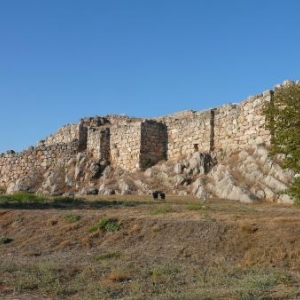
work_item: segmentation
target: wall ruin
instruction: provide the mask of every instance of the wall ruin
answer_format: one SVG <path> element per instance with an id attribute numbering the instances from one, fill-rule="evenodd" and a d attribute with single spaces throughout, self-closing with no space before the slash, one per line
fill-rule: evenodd
<path id="1" fill-rule="evenodd" d="M 4 153 L 0 155 L 0 185 L 5 185 L 6 183 L 14 181 L 25 176 L 30 176 L 33 174 L 41 174 L 48 170 L 52 170 L 56 168 L 63 168 L 67 165 L 68 161 L 78 153 L 78 141 L 74 141 L 67 144 L 65 143 L 55 144 L 47 146 L 30 147 L 29 149 L 19 153 L 13 153 L 10 151 L 4 155 Z"/>
<path id="2" fill-rule="evenodd" d="M 90 118 L 81 119 L 79 123 L 62 127 L 54 134 L 39 142 L 37 146 L 16 154 L 9 153 L 0 155 L 0 181 L 11 181 L 27 175 L 31 172 L 40 172 L 61 165 L 66 165 L 69 159 L 81 151 L 86 151 L 96 160 L 106 160 L 113 166 L 132 171 L 149 167 L 164 159 L 176 160 L 197 150 L 204 152 L 216 151 L 233 151 L 256 145 L 270 143 L 270 133 L 265 128 L 265 118 L 262 111 L 265 102 L 271 100 L 272 91 L 267 91 L 260 95 L 250 97 L 239 104 L 231 104 L 204 111 L 187 111 L 159 118 L 154 118 L 150 120 L 113 115 L 104 117 L 97 116 Z"/>

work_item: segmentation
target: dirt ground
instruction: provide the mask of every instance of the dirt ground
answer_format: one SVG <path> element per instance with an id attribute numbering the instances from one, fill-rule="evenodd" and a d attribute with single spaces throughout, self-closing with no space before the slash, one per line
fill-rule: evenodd
<path id="1" fill-rule="evenodd" d="M 136 196 L 128 197 L 116 196 L 107 198 L 91 198 L 79 203 L 71 202 L 51 204 L 22 204 L 8 203 L 0 205 L 0 299 L 199 299 L 300 299 L 300 207 L 267 203 L 247 204 L 217 199 L 202 203 L 191 197 L 167 197 L 166 201 Z"/>

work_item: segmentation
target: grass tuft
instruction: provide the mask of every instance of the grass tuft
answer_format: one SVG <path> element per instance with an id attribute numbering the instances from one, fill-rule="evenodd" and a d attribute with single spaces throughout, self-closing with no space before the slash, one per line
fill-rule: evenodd
<path id="1" fill-rule="evenodd" d="M 99 220 L 97 224 L 94 225 L 89 228 L 89 232 L 92 233 L 97 231 L 100 230 L 111 232 L 114 232 L 119 230 L 120 229 L 120 225 L 118 224 L 117 219 L 111 218 L 104 216 Z"/>
<path id="2" fill-rule="evenodd" d="M 40 203 L 45 201 L 46 200 L 45 197 L 36 195 L 37 194 L 26 192 L 17 192 L 12 194 L 6 195 L 0 195 L 0 203 L 5 203 L 13 201 L 13 202 L 24 203 Z"/>
<path id="3" fill-rule="evenodd" d="M 64 219 L 69 222 L 77 222 L 82 218 L 78 215 L 77 215 L 70 213 L 71 214 L 67 214 L 63 216 Z"/>

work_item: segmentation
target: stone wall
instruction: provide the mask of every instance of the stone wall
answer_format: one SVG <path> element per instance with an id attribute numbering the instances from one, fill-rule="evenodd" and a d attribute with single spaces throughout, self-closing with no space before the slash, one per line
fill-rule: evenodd
<path id="1" fill-rule="evenodd" d="M 91 153 L 94 158 L 100 160 L 109 160 L 110 156 L 110 128 L 108 127 L 90 127 L 92 128 L 88 128 L 87 141 L 87 148 L 86 148 L 89 153 Z"/>
<path id="2" fill-rule="evenodd" d="M 267 91 L 262 94 L 250 97 L 239 104 L 232 104 L 204 111 L 186 111 L 163 117 L 149 120 L 112 115 L 103 117 L 82 118 L 79 123 L 62 127 L 54 134 L 49 136 L 43 141 L 39 142 L 38 147 L 16 154 L 1 154 L 0 159 L 0 180 L 13 180 L 33 170 L 45 170 L 67 162 L 70 157 L 79 151 L 86 151 L 92 154 L 94 158 L 102 160 L 109 160 L 112 165 L 131 171 L 139 169 L 144 169 L 163 159 L 176 160 L 195 151 L 209 152 L 215 150 L 233 151 L 251 146 L 270 143 L 270 133 L 265 128 L 265 118 L 262 111 L 265 102 L 271 100 L 272 91 Z"/>
<path id="3" fill-rule="evenodd" d="M 196 150 L 206 152 L 210 150 L 210 123 L 211 115 L 210 111 L 198 112 L 192 112 L 192 111 L 188 114 L 186 113 L 182 116 L 178 115 L 165 118 L 162 120 L 166 125 L 168 134 L 167 139 L 167 158 L 171 160 L 175 160 L 181 158 L 186 155 Z"/>
<path id="4" fill-rule="evenodd" d="M 89 127 L 87 137 L 87 151 L 92 154 L 94 158 L 102 160 L 109 160 L 113 166 L 118 166 L 128 170 L 143 169 L 158 162 L 159 160 L 166 159 L 167 147 L 167 132 L 166 125 L 152 120 L 147 120 L 141 121 L 138 119 L 126 119 L 122 118 L 120 122 L 115 125 L 95 127 Z"/>
<path id="5" fill-rule="evenodd" d="M 205 111 L 187 111 L 161 118 L 156 119 L 166 124 L 168 134 L 167 141 L 167 158 L 171 160 L 175 160 L 187 155 L 198 150 L 203 152 L 207 152 L 216 150 L 233 151 L 242 149 L 246 147 L 263 144 L 269 145 L 270 141 L 270 132 L 265 129 L 265 118 L 262 111 L 265 102 L 271 99 L 271 91 L 267 91 L 260 95 L 250 97 L 239 104 L 231 104 Z"/>
<path id="6" fill-rule="evenodd" d="M 246 147 L 264 144 L 268 145 L 270 142 L 270 132 L 265 129 L 265 118 L 262 112 L 265 101 L 270 101 L 271 97 L 271 91 L 267 91 L 260 95 L 250 97 L 245 101 L 242 102 L 238 105 L 230 105 L 224 106 L 215 110 L 214 127 L 214 148 L 218 150 L 230 151 L 242 149 Z"/>
<path id="7" fill-rule="evenodd" d="M 110 127 L 110 160 L 112 165 L 120 167 L 130 171 L 136 170 L 139 168 L 140 158 L 141 132 L 141 122 L 128 122 L 121 125 L 114 125 Z"/>
<path id="8" fill-rule="evenodd" d="M 167 158 L 167 128 L 165 124 L 161 123 L 151 120 L 146 120 L 141 123 L 141 134 L 140 157 L 140 169 L 144 169 L 148 167 L 152 166 L 158 162 L 158 161 L 163 160 Z"/>
<path id="9" fill-rule="evenodd" d="M 9 182 L 14 181 L 25 176 L 31 176 L 31 174 L 43 173 L 47 170 L 51 170 L 56 168 L 65 167 L 70 159 L 75 156 L 78 151 L 78 141 L 74 141 L 67 144 L 56 144 L 48 146 L 44 146 L 32 147 L 25 151 L 18 153 L 8 153 L 0 155 L 0 185 L 4 185 Z"/>
<path id="10" fill-rule="evenodd" d="M 38 142 L 36 146 L 49 146 L 57 144 L 61 144 L 65 143 L 66 144 L 72 142 L 76 140 L 79 142 L 79 149 L 83 150 L 86 148 L 87 140 L 87 127 L 84 121 L 84 119 L 83 119 L 77 124 L 70 124 L 66 125 L 61 128 L 54 134 L 49 135 L 45 139 Z M 95 119 L 93 118 L 87 118 L 90 119 Z"/>
<path id="11" fill-rule="evenodd" d="M 52 134 L 46 137 L 45 140 L 41 141 L 43 144 L 47 146 L 55 144 L 63 143 L 67 143 L 71 142 L 75 139 L 79 139 L 79 124 L 68 124 L 59 129 L 55 134 Z"/>

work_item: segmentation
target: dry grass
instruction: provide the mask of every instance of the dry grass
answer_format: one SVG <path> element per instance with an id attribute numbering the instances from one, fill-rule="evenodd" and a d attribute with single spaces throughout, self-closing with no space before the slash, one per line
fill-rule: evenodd
<path id="1" fill-rule="evenodd" d="M 66 206 L 36 208 L 20 207 L 12 208 L 5 206 L 0 210 L 0 236 L 11 238 L 10 243 L 0 243 L 0 299 L 161 299 L 298 299 L 300 295 L 300 231 L 299 208 L 291 206 L 283 206 L 271 204 L 258 204 L 252 205 L 220 200 L 210 200 L 205 206 L 192 197 L 167 196 L 166 202 L 153 201 L 150 196 L 139 197 L 133 196 L 96 198 L 90 197 L 83 206 L 71 202 Z M 106 230 L 107 220 L 113 220 L 118 226 L 118 230 Z M 97 230 L 90 232 L 90 228 L 96 225 Z"/>

